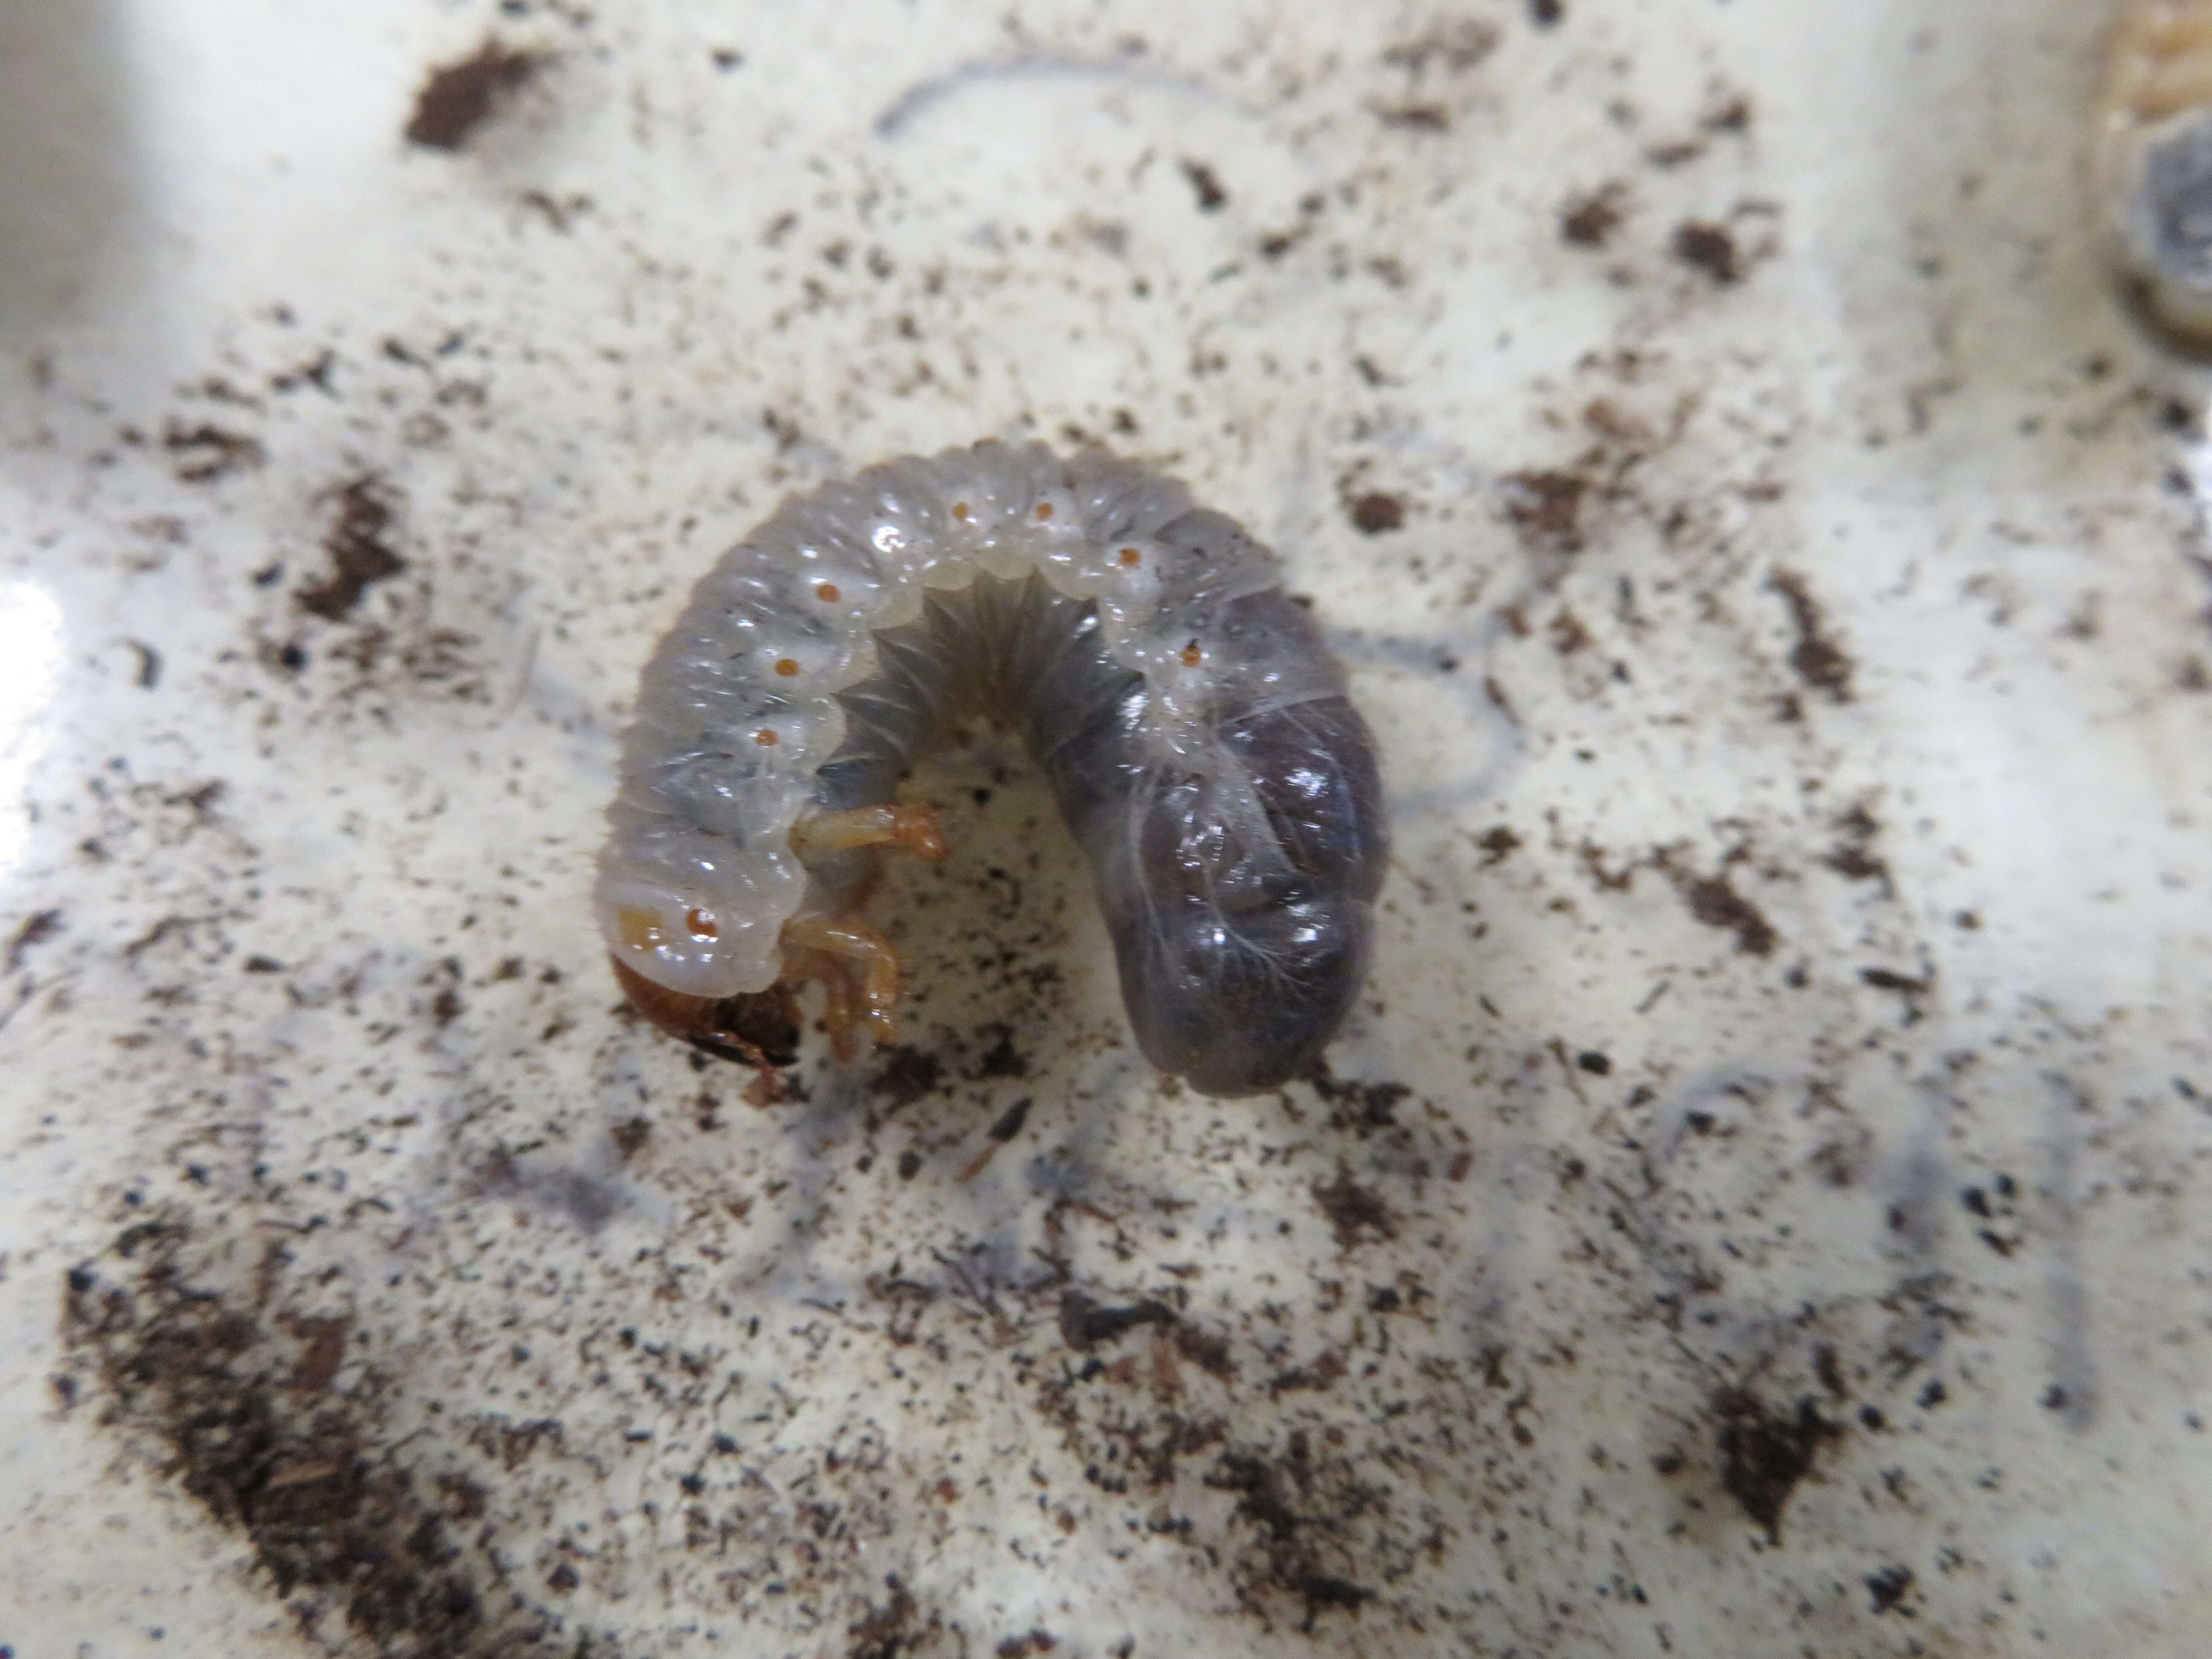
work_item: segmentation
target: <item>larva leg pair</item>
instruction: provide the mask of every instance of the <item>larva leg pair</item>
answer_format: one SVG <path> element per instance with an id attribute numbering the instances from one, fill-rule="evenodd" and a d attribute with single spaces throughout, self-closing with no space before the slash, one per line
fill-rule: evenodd
<path id="1" fill-rule="evenodd" d="M 878 1047 L 896 1042 L 896 1009 L 900 971 L 895 950 L 884 937 L 860 921 L 804 914 L 786 923 L 783 931 L 785 977 L 780 988 L 812 980 L 823 984 L 827 996 L 826 1024 L 835 1054 L 840 1060 L 851 1060 L 856 1051 L 855 1032 L 864 1021 Z"/>
<path id="2" fill-rule="evenodd" d="M 857 1027 L 864 1021 L 878 1047 L 895 1042 L 899 975 L 896 954 L 886 938 L 857 920 L 813 914 L 794 917 L 782 930 L 786 984 L 812 979 L 823 984 L 827 996 L 826 1023 L 835 1054 L 842 1060 L 854 1058 Z M 927 807 L 886 804 L 807 815 L 794 823 L 789 833 L 790 846 L 802 861 L 810 863 L 848 850 L 882 846 L 897 847 L 927 859 L 942 858 L 948 850 L 934 815 Z"/>
<path id="3" fill-rule="evenodd" d="M 896 952 L 886 939 L 863 923 L 818 915 L 795 917 L 782 931 L 785 975 L 767 991 L 717 999 L 691 996 L 658 986 L 617 957 L 611 957 L 618 983 L 635 1008 L 658 1028 L 708 1053 L 766 1071 L 790 1064 L 796 1057 L 799 1020 L 794 992 L 810 979 L 823 984 L 828 999 L 826 1024 L 837 1058 L 849 1061 L 856 1053 L 855 1030 L 864 1020 L 879 1047 L 895 1042 L 899 976 Z"/>
<path id="4" fill-rule="evenodd" d="M 947 848 L 933 811 L 924 806 L 887 804 L 806 815 L 797 821 L 788 833 L 789 846 L 801 861 L 811 864 L 836 853 L 872 846 L 896 846 L 928 859 L 945 857 Z"/>

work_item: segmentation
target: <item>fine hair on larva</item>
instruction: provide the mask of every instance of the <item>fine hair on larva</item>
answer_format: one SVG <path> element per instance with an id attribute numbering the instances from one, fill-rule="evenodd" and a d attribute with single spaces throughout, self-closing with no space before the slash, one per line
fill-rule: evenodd
<path id="1" fill-rule="evenodd" d="M 856 915 L 884 847 L 937 855 L 944 846 L 929 813 L 892 799 L 915 759 L 963 718 L 988 716 L 1022 734 L 1091 864 L 1133 1033 L 1151 1061 L 1210 1094 L 1269 1089 L 1311 1066 L 1363 983 L 1387 847 L 1373 740 L 1306 608 L 1283 592 L 1277 558 L 1227 516 L 1195 506 L 1184 484 L 1097 449 L 1063 458 L 1042 443 L 987 443 L 890 461 L 786 502 L 709 570 L 643 671 L 598 877 L 597 915 L 619 979 L 654 1022 L 709 1049 L 763 1065 L 787 1061 L 797 1032 L 792 988 L 819 980 L 841 1053 L 858 1024 L 890 1041 L 898 971 L 889 944 Z"/>
<path id="2" fill-rule="evenodd" d="M 2212 0 L 2118 0 L 2099 95 L 2094 179 L 2100 211 L 2123 279 L 2152 319 L 2173 334 L 2198 345 L 2212 344 Z"/>

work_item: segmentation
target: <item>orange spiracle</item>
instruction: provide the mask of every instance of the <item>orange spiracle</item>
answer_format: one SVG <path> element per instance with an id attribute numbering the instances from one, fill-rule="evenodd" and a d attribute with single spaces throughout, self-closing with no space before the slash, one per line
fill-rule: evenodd
<path id="1" fill-rule="evenodd" d="M 2212 0 L 2123 0 L 2110 39 L 2098 107 L 2098 183 L 2123 281 L 2152 320 L 2187 343 L 2212 347 Z"/>

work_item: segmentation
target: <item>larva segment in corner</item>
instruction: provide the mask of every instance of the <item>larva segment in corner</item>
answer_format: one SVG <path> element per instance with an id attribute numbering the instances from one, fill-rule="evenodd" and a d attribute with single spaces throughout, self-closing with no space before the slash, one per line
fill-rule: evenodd
<path id="1" fill-rule="evenodd" d="M 2095 174 L 2100 209 L 2122 281 L 2153 322 L 2190 345 L 2212 348 L 2212 0 L 2122 0 L 2110 40 L 2096 114 L 2099 127 Z"/>

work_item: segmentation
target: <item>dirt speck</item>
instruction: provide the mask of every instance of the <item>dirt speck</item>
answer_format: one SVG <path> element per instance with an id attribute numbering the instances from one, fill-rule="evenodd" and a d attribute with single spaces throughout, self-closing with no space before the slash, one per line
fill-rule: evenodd
<path id="1" fill-rule="evenodd" d="M 1724 876 L 1687 880 L 1680 885 L 1693 917 L 1704 924 L 1735 933 L 1739 951 L 1764 958 L 1772 954 L 1780 937 L 1757 906 L 1737 893 Z"/>
<path id="2" fill-rule="evenodd" d="M 1214 213 L 1225 205 L 1229 198 L 1214 170 L 1206 163 L 1186 157 L 1180 164 L 1185 177 L 1193 188 L 1200 212 Z"/>
<path id="3" fill-rule="evenodd" d="M 918 1604 L 896 1574 L 884 1579 L 890 1599 L 881 1606 L 871 1605 L 865 1615 L 848 1627 L 851 1643 L 846 1659 L 899 1659 L 919 1650 L 939 1620 L 921 1620 Z"/>
<path id="4" fill-rule="evenodd" d="M 1469 17 L 1453 20 L 1430 28 L 1417 36 L 1387 47 L 1382 54 L 1384 63 L 1419 77 L 1434 64 L 1453 74 L 1463 73 L 1485 60 L 1496 48 L 1501 37 L 1496 26 L 1486 20 Z"/>
<path id="5" fill-rule="evenodd" d="M 1555 552 L 1575 552 L 1584 545 L 1579 516 L 1590 483 L 1579 474 L 1540 469 L 1509 474 L 1501 480 L 1506 516 L 1528 546 Z"/>
<path id="6" fill-rule="evenodd" d="M 1350 1249 L 1367 1234 L 1384 1240 L 1396 1237 L 1396 1221 L 1378 1194 L 1355 1182 L 1348 1170 L 1340 1167 L 1335 1182 L 1314 1187 L 1314 1195 L 1319 1206 L 1332 1225 L 1340 1249 Z"/>
<path id="7" fill-rule="evenodd" d="M 1801 573 L 1779 568 L 1770 575 L 1767 586 L 1783 598 L 1790 611 L 1797 637 L 1789 659 L 1791 668 L 1805 683 L 1838 702 L 1850 702 L 1854 664 L 1848 653 L 1827 635 L 1823 613 Z"/>
<path id="8" fill-rule="evenodd" d="M 1561 210 L 1559 221 L 1561 238 L 1571 246 L 1589 248 L 1603 248 L 1626 218 L 1627 191 L 1618 181 L 1607 183 L 1595 190 L 1570 198 Z"/>
<path id="9" fill-rule="evenodd" d="M 205 422 L 190 426 L 173 421 L 166 428 L 162 445 L 172 457 L 175 475 L 182 483 L 211 483 L 233 472 L 260 465 L 266 457 L 264 447 L 257 439 Z"/>
<path id="10" fill-rule="evenodd" d="M 1367 535 L 1377 535 L 1401 528 L 1405 519 L 1405 505 L 1399 497 L 1382 492 L 1372 491 L 1360 495 L 1349 503 L 1349 515 L 1355 527 Z"/>
<path id="11" fill-rule="evenodd" d="M 1165 1303 L 1147 1297 L 1128 1306 L 1113 1307 L 1102 1305 L 1079 1290 L 1068 1290 L 1062 1297 L 1058 1317 L 1062 1337 L 1071 1347 L 1084 1351 L 1101 1343 L 1112 1340 L 1140 1324 L 1174 1325 L 1177 1316 Z"/>
<path id="12" fill-rule="evenodd" d="M 1488 831 L 1478 839 L 1477 843 L 1485 853 L 1483 862 L 1486 866 L 1499 863 L 1523 845 L 1522 838 L 1507 826 L 1498 826 Z"/>
<path id="13" fill-rule="evenodd" d="M 1374 112 L 1384 125 L 1402 130 L 1436 132 L 1448 131 L 1450 125 L 1449 112 L 1442 105 L 1432 101 L 1378 106 Z"/>
<path id="14" fill-rule="evenodd" d="M 1887 886 L 1890 882 L 1890 867 L 1873 849 L 1881 826 L 1864 803 L 1854 805 L 1835 820 L 1838 841 L 1820 860 L 1828 868 L 1852 881 L 1879 881 Z"/>
<path id="15" fill-rule="evenodd" d="M 409 143 L 449 151 L 459 149 L 470 135 L 493 114 L 500 97 L 524 85 L 544 64 L 540 54 L 506 47 L 489 38 L 471 58 L 433 70 L 421 88 L 404 135 Z"/>
<path id="16" fill-rule="evenodd" d="M 36 911 L 22 922 L 10 939 L 5 956 L 5 971 L 12 973 L 20 969 L 27 952 L 62 932 L 64 913 L 59 908 Z"/>
<path id="17" fill-rule="evenodd" d="M 896 1111 L 936 1092 L 944 1084 L 945 1068 L 938 1056 L 902 1043 L 890 1048 L 882 1066 L 871 1079 L 872 1092 L 886 1102 L 888 1110 Z"/>
<path id="18" fill-rule="evenodd" d="M 1820 1449 L 1842 1435 L 1841 1428 L 1820 1417 L 1809 1399 L 1800 1402 L 1794 1417 L 1771 1410 L 1747 1389 L 1725 1389 L 1710 1401 L 1716 1422 L 1722 1484 L 1755 1522 L 1765 1530 L 1771 1543 L 1779 1544 L 1783 1514 L 1797 1484 L 1811 1473 Z"/>
<path id="19" fill-rule="evenodd" d="M 1863 1581 L 1870 1594 L 1872 1612 L 1879 1616 L 1897 1610 L 1915 1583 L 1915 1575 L 1910 1569 L 1899 1565 L 1889 1565 L 1867 1576 Z"/>
<path id="20" fill-rule="evenodd" d="M 337 491 L 338 513 L 324 544 L 332 560 L 332 570 L 325 579 L 301 590 L 296 598 L 301 608 L 328 621 L 342 621 L 356 608 L 369 586 L 404 570 L 405 562 L 388 544 L 393 514 L 387 488 L 373 474 L 351 480 Z"/>
<path id="21" fill-rule="evenodd" d="M 1704 272 L 1718 284 L 1728 285 L 1738 282 L 1743 271 L 1736 239 L 1726 226 L 1709 222 L 1688 221 L 1677 227 L 1672 240 L 1672 251 L 1677 259 Z"/>

